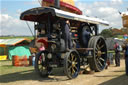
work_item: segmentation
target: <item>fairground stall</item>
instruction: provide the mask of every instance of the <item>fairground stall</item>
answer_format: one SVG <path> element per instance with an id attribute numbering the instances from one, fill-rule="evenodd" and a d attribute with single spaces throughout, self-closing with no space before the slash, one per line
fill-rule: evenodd
<path id="1" fill-rule="evenodd" d="M 6 59 L 12 60 L 12 56 L 15 55 L 22 56 L 26 55 L 27 57 L 28 58 L 31 54 L 29 48 L 29 40 L 25 39 L 0 39 L 0 60 L 8 60 Z"/>

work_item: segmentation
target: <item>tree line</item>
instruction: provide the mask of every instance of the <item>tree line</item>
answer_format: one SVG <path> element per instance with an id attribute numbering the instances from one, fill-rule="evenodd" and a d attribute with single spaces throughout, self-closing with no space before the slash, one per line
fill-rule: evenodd
<path id="1" fill-rule="evenodd" d="M 110 29 L 105 29 L 101 31 L 103 32 L 99 33 L 106 38 L 113 37 L 117 37 L 119 35 L 123 35 L 128 34 L 128 28 L 123 28 L 119 29 L 115 28 L 108 28 Z"/>

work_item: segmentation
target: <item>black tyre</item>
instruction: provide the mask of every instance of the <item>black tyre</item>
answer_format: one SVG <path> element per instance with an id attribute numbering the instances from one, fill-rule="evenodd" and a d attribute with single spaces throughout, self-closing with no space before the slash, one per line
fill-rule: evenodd
<path id="1" fill-rule="evenodd" d="M 71 52 L 67 52 L 64 60 L 64 71 L 65 73 L 69 79 L 76 78 L 78 76 L 80 69 L 80 60 L 79 55 L 76 51 L 72 50 L 69 51 Z"/>
<path id="2" fill-rule="evenodd" d="M 78 36 L 79 42 L 81 46 L 82 47 L 87 48 L 88 46 L 88 41 L 89 41 L 91 32 L 90 27 L 88 24 L 85 24 L 81 26 L 78 30 Z M 86 36 L 85 33 L 84 34 L 85 31 L 89 33 L 90 33 L 88 36 L 86 32 Z"/>
<path id="3" fill-rule="evenodd" d="M 103 37 L 99 36 L 94 36 L 96 37 L 92 37 L 89 42 L 88 47 L 89 48 L 93 48 L 94 49 L 93 52 L 93 57 L 88 59 L 88 63 L 89 63 L 91 69 L 96 71 L 99 72 L 103 70 L 104 70 L 105 66 L 106 68 L 107 54 L 107 49 L 105 41 Z"/>
<path id="4" fill-rule="evenodd" d="M 46 66 L 45 60 L 46 52 L 44 51 L 42 51 L 36 54 L 35 65 L 35 69 L 36 73 L 37 73 L 42 77 L 47 77 L 48 75 L 47 64 Z"/>

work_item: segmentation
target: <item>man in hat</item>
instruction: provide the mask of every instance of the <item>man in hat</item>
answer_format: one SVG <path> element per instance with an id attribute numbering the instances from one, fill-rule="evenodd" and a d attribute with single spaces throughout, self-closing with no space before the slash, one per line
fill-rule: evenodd
<path id="1" fill-rule="evenodd" d="M 71 39 L 70 28 L 70 24 L 68 20 L 66 21 L 62 20 L 61 22 L 62 30 L 62 37 L 63 37 L 65 41 L 65 45 L 66 51 L 68 51 L 72 48 L 71 44 L 72 45 Z"/>

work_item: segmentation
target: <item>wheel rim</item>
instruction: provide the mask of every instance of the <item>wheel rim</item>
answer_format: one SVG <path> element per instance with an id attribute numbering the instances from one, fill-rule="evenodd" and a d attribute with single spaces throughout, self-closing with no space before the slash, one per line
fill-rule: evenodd
<path id="1" fill-rule="evenodd" d="M 65 68 L 67 76 L 70 78 L 76 78 L 78 76 L 80 68 L 80 64 L 79 57 L 77 53 L 73 51 L 74 52 L 69 53 L 69 54 L 66 59 L 66 68 Z"/>
<path id="2" fill-rule="evenodd" d="M 97 38 L 97 42 L 95 42 L 94 49 L 94 54 L 96 62 L 97 67 L 98 65 L 99 70 L 103 70 L 104 69 L 106 65 L 106 61 L 107 57 L 106 58 L 107 50 L 106 45 L 104 40 L 102 39 L 104 38 Z"/>
<path id="3" fill-rule="evenodd" d="M 93 52 L 93 57 L 89 59 L 89 62 L 88 60 L 91 69 L 99 72 L 103 70 L 106 66 L 107 56 L 107 49 L 105 41 L 103 37 L 99 36 L 96 36 L 92 37 L 89 41 L 89 45 L 88 46 L 89 48 L 93 48 L 94 49 Z"/>
<path id="4" fill-rule="evenodd" d="M 38 62 L 38 68 L 41 74 L 44 74 L 42 73 L 46 72 L 46 67 L 42 65 L 44 64 L 42 64 L 43 60 L 41 59 L 39 59 Z M 42 56 L 39 57 L 42 58 Z"/>
<path id="5" fill-rule="evenodd" d="M 37 73 L 41 76 L 45 76 L 47 74 L 47 70 L 46 66 L 43 65 L 43 61 L 44 63 L 43 58 L 45 55 L 44 56 L 40 55 L 44 52 L 39 52 L 41 53 L 37 54 L 36 58 L 35 62 L 36 60 L 35 65 L 35 69 Z"/>

